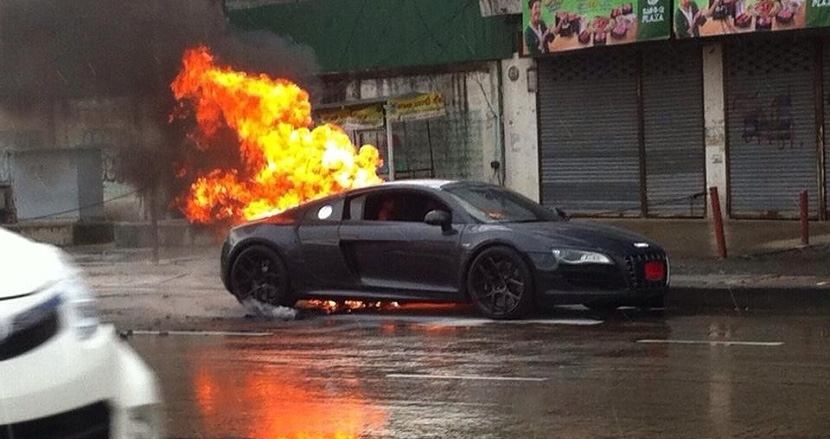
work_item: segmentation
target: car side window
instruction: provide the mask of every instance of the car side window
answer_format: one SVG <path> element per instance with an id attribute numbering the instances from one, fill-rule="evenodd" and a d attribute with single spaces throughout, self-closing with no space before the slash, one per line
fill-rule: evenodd
<path id="1" fill-rule="evenodd" d="M 344 202 L 341 198 L 340 200 L 336 200 L 326 203 L 319 203 L 309 207 L 304 214 L 304 219 L 310 221 L 337 222 L 343 219 Z"/>
<path id="2" fill-rule="evenodd" d="M 359 220 L 363 219 L 363 215 L 366 196 L 364 195 L 351 198 L 347 201 L 347 216 L 345 219 Z"/>
<path id="3" fill-rule="evenodd" d="M 367 195 L 364 202 L 362 219 L 372 221 L 423 222 L 427 213 L 432 210 L 443 210 L 450 212 L 446 204 L 431 195 L 415 192 L 402 191 L 400 192 L 390 191 Z M 355 216 L 353 211 L 353 218 L 361 218 Z"/>

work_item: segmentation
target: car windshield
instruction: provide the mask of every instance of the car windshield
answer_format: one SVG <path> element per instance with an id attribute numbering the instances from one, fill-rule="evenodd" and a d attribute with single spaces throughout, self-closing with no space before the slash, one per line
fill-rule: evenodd
<path id="1" fill-rule="evenodd" d="M 460 185 L 447 187 L 443 189 L 450 194 L 461 203 L 464 208 L 477 220 L 488 223 L 531 222 L 544 221 L 558 221 L 562 219 L 556 211 L 541 205 L 519 194 L 496 186 L 482 185 Z"/>

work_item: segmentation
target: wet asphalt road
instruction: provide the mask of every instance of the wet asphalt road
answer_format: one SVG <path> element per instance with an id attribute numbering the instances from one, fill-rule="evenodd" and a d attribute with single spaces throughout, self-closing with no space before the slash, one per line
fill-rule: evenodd
<path id="1" fill-rule="evenodd" d="M 825 315 L 777 314 L 773 312 L 737 315 L 730 311 L 644 313 L 631 309 L 603 316 L 577 309 L 561 309 L 525 322 L 491 322 L 454 309 L 416 309 L 319 316 L 296 322 L 266 322 L 258 325 L 259 331 L 238 335 L 174 333 L 165 336 L 136 333 L 127 340 L 158 373 L 166 397 L 169 435 L 174 438 L 617 438 L 817 438 L 830 436 L 830 319 Z M 240 319 L 240 326 L 250 330 L 249 322 Z"/>

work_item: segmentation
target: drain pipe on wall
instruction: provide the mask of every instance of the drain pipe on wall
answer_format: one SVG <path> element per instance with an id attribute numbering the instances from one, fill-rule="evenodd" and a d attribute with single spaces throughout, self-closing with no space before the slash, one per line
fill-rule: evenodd
<path id="1" fill-rule="evenodd" d="M 503 103 L 503 88 L 502 67 L 501 62 L 496 61 L 496 68 L 497 73 L 496 77 L 495 90 L 497 97 L 496 125 L 494 134 L 499 157 L 500 168 L 495 170 L 499 173 L 499 185 L 504 187 L 506 180 L 506 162 L 505 139 L 502 121 Z"/>
<path id="2" fill-rule="evenodd" d="M 391 105 L 387 102 L 384 107 L 385 111 L 385 116 L 387 151 L 387 159 L 388 177 L 389 181 L 394 181 L 395 179 L 394 157 L 393 146 L 393 137 L 392 122 L 389 116 L 390 114 Z"/>
<path id="3" fill-rule="evenodd" d="M 496 96 L 496 109 L 489 98 L 481 81 L 478 78 L 477 71 L 473 77 L 478 84 L 488 108 L 495 120 L 495 124 L 493 132 L 494 147 L 498 149 L 496 153 L 496 160 L 490 161 L 490 166 L 493 171 L 499 185 L 504 187 L 504 182 L 506 178 L 504 162 L 505 162 L 505 153 L 504 136 L 502 128 L 502 117 L 503 97 L 501 88 L 502 84 L 501 71 L 501 62 L 494 62 L 496 66 L 495 75 L 497 80 L 493 81 L 493 75 L 492 67 L 489 71 L 490 79 L 490 94 Z"/>

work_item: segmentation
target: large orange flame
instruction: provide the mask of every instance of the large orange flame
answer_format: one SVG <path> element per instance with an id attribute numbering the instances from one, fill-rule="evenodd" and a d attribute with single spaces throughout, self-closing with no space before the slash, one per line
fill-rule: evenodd
<path id="1" fill-rule="evenodd" d="M 216 65 L 212 56 L 205 46 L 186 51 L 182 69 L 171 85 L 175 98 L 180 101 L 189 100 L 195 104 L 195 114 L 198 128 L 192 137 L 198 141 L 213 137 L 221 127 L 226 126 L 237 132 L 243 169 L 215 169 L 197 178 L 188 191 L 176 201 L 190 221 L 206 224 L 221 221 L 237 222 L 260 218 L 283 211 L 307 201 L 348 189 L 382 183 L 376 172 L 381 163 L 377 149 L 369 145 L 362 146 L 358 151 L 344 132 L 336 126 L 326 124 L 312 129 L 311 108 L 307 92 L 288 80 L 270 78 L 263 74 L 256 76 Z"/>

